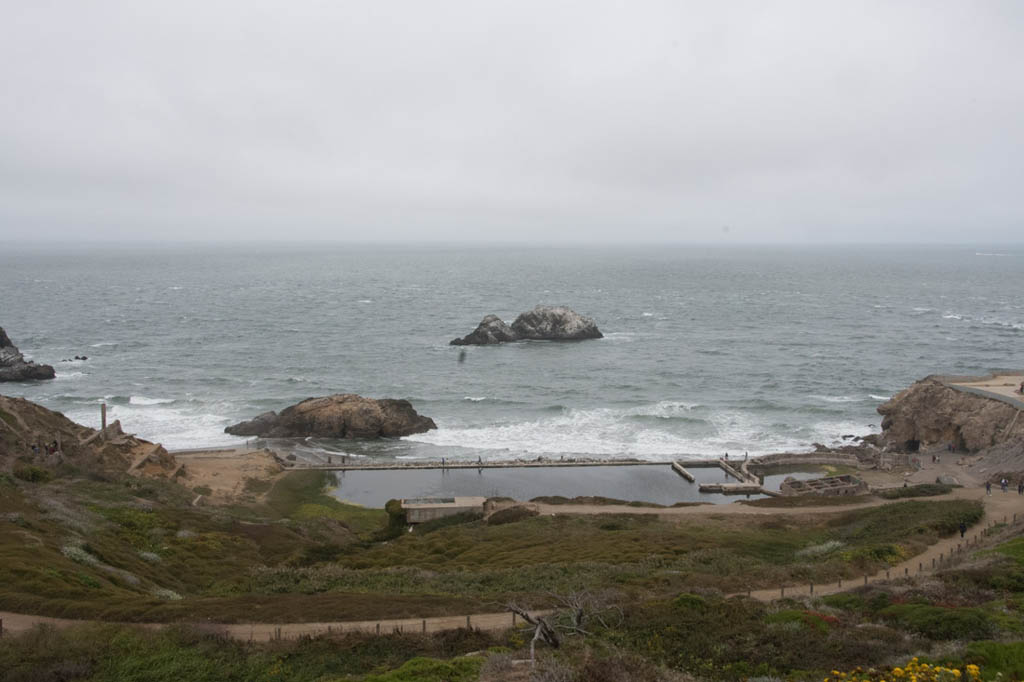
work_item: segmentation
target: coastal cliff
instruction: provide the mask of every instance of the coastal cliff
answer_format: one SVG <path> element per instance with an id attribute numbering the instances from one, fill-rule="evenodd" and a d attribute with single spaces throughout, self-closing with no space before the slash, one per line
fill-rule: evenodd
<path id="1" fill-rule="evenodd" d="M 54 379 L 55 371 L 51 365 L 41 365 L 25 360 L 22 354 L 9 338 L 2 327 L 0 327 L 0 381 L 22 381 Z"/>
<path id="2" fill-rule="evenodd" d="M 31 464 L 52 468 L 66 464 L 85 470 L 119 472 L 154 477 L 170 477 L 178 470 L 177 461 L 161 446 L 122 432 L 119 421 L 115 421 L 102 430 L 92 429 L 72 421 L 59 412 L 54 412 L 28 400 L 0 395 L 0 471 L 10 471 L 20 465 Z"/>
<path id="3" fill-rule="evenodd" d="M 365 398 L 354 394 L 337 394 L 324 397 L 307 399 L 280 412 L 267 412 L 251 420 L 226 427 L 225 432 L 233 435 L 275 438 L 302 437 L 347 438 L 401 437 L 438 428 L 432 419 L 419 415 L 407 400 Z"/>
<path id="4" fill-rule="evenodd" d="M 890 450 L 912 452 L 933 447 L 947 447 L 951 444 L 957 451 L 976 452 L 1010 441 L 1024 438 L 1024 418 L 1018 418 L 1022 410 L 1002 398 L 993 397 L 957 388 L 957 384 L 939 376 L 930 376 L 915 383 L 876 409 L 883 418 L 879 444 Z"/>

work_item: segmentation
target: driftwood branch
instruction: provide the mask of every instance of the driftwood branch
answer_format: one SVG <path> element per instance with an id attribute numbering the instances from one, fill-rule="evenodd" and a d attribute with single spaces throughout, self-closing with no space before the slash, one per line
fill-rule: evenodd
<path id="1" fill-rule="evenodd" d="M 611 599 L 610 595 L 596 595 L 588 591 L 584 590 L 565 594 L 549 593 L 550 598 L 559 606 L 551 621 L 542 616 L 531 614 L 528 608 L 515 603 L 509 603 L 504 606 L 534 628 L 534 634 L 530 644 L 530 661 L 535 662 L 535 648 L 538 641 L 544 642 L 557 649 L 561 643 L 560 632 L 570 635 L 589 636 L 588 623 L 592 621 L 607 629 L 622 622 L 623 613 L 620 607 L 610 604 Z M 562 622 L 556 622 L 555 618 L 560 618 Z"/>
<path id="2" fill-rule="evenodd" d="M 617 625 L 623 618 L 623 613 L 620 607 L 607 603 L 611 600 L 604 596 L 596 595 L 588 591 L 584 590 L 570 593 L 566 595 L 553 594 L 549 595 L 568 613 L 569 623 L 559 627 L 570 632 L 585 635 L 590 634 L 585 627 L 588 620 L 596 621 L 602 627 L 606 629 L 612 626 L 613 620 Z"/>
<path id="3" fill-rule="evenodd" d="M 535 646 L 538 641 L 542 641 L 548 644 L 553 648 L 559 648 L 561 643 L 560 638 L 557 632 L 547 621 L 544 617 L 531 615 L 526 609 L 514 603 L 510 603 L 506 607 L 514 613 L 519 616 L 527 623 L 534 626 L 534 635 L 531 640 L 530 649 L 530 657 L 531 663 L 535 662 Z"/>

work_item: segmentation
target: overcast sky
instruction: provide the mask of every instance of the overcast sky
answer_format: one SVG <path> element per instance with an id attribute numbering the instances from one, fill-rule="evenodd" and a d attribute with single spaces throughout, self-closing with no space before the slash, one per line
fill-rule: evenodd
<path id="1" fill-rule="evenodd" d="M 12 0 L 4 3 L 0 25 L 0 241 L 115 239 L 281 239 L 394 240 L 834 242 L 838 241 L 1021 242 L 1024 230 L 1024 2 L 986 0 L 742 2 L 454 1 L 188 2 Z"/>

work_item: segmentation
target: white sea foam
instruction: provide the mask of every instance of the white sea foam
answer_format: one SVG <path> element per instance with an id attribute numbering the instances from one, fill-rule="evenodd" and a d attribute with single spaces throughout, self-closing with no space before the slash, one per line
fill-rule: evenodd
<path id="1" fill-rule="evenodd" d="M 129 404 L 134 405 L 147 406 L 171 403 L 175 402 L 174 399 L 166 398 L 151 398 L 143 396 L 130 396 L 129 400 Z"/>
<path id="2" fill-rule="evenodd" d="M 644 317 L 653 317 L 654 315 L 654 313 L 648 312 L 643 312 L 642 315 Z"/>
<path id="3" fill-rule="evenodd" d="M 985 257 L 1010 257 L 1014 254 L 1005 253 L 984 252 L 976 252 L 975 255 Z"/>
<path id="4" fill-rule="evenodd" d="M 891 396 L 885 396 L 872 394 L 868 394 L 871 399 L 878 400 L 887 401 L 891 399 Z"/>
<path id="5" fill-rule="evenodd" d="M 93 348 L 110 347 L 114 347 L 120 344 L 117 342 L 100 342 L 98 343 L 92 344 L 89 346 Z"/>
<path id="6" fill-rule="evenodd" d="M 829 403 L 843 403 L 858 402 L 865 399 L 861 397 L 851 396 L 832 396 L 812 395 L 809 397 Z"/>
<path id="7" fill-rule="evenodd" d="M 245 440 L 223 433 L 223 428 L 234 421 L 229 418 L 212 413 L 178 409 L 161 404 L 130 405 L 116 404 L 108 406 L 108 421 L 120 420 L 123 429 L 144 439 L 163 444 L 167 449 L 181 449 L 234 444 Z M 92 406 L 68 411 L 67 416 L 73 420 L 95 428 L 99 427 L 99 411 Z"/>
<path id="8" fill-rule="evenodd" d="M 695 409 L 701 407 L 701 403 L 690 403 L 679 401 L 661 401 L 656 404 L 629 409 L 623 413 L 628 416 L 654 416 L 658 417 L 669 418 L 683 415 L 691 412 Z"/>
<path id="9" fill-rule="evenodd" d="M 935 312 L 935 309 L 930 307 L 912 307 L 912 311 L 919 313 Z"/>
<path id="10" fill-rule="evenodd" d="M 1006 320 L 986 317 L 981 319 L 982 323 L 987 325 L 1007 328 L 1017 330 L 1024 330 L 1024 323 Z"/>
<path id="11" fill-rule="evenodd" d="M 669 412 L 689 413 L 700 406 L 695 404 L 666 402 L 626 409 L 603 408 L 584 410 L 566 410 L 557 416 L 505 424 L 468 427 L 449 427 L 442 422 L 436 431 L 410 436 L 404 440 L 444 447 L 467 448 L 475 455 L 491 451 L 490 458 L 497 459 L 512 456 L 580 456 L 606 458 L 636 458 L 652 460 L 719 455 L 728 451 L 748 451 L 752 455 L 786 451 L 808 451 L 814 441 L 832 444 L 841 443 L 841 435 L 864 435 L 871 432 L 871 427 L 844 421 L 829 421 L 802 428 L 780 429 L 749 412 L 725 411 L 707 415 L 707 419 L 662 427 L 638 420 L 634 417 Z"/>
<path id="12" fill-rule="evenodd" d="M 947 312 L 942 315 L 943 319 L 963 320 L 965 316 L 951 312 Z"/>
<path id="13" fill-rule="evenodd" d="M 75 380 L 87 375 L 86 373 L 78 371 L 74 371 L 72 372 L 57 372 L 55 376 L 55 380 Z"/>
<path id="14" fill-rule="evenodd" d="M 487 397 L 483 396 L 478 397 L 476 396 L 466 396 L 462 399 L 465 401 L 476 402 L 481 402 L 487 400 Z"/>

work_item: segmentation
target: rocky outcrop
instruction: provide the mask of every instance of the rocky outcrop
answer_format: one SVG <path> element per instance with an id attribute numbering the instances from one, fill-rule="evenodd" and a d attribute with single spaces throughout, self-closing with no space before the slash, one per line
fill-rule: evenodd
<path id="1" fill-rule="evenodd" d="M 903 452 L 915 452 L 921 449 L 952 446 L 959 451 L 976 452 L 1024 435 L 1024 418 L 1017 418 L 1021 411 L 1015 407 L 1002 401 L 951 388 L 938 377 L 931 376 L 913 384 L 876 409 L 883 418 L 879 443 L 888 449 Z"/>
<path id="2" fill-rule="evenodd" d="M 497 316 L 492 314 L 486 316 L 472 333 L 460 339 L 451 340 L 450 345 L 488 345 L 519 340 L 517 336 L 509 326 Z"/>
<path id="3" fill-rule="evenodd" d="M 603 338 L 593 318 L 585 317 L 566 307 L 558 306 L 538 306 L 531 310 L 520 314 L 510 327 L 495 315 L 487 315 L 474 331 L 465 337 L 452 340 L 449 345 L 484 345 L 523 340 L 570 341 Z"/>
<path id="4" fill-rule="evenodd" d="M 278 438 L 300 437 L 351 438 L 401 437 L 438 428 L 432 419 L 419 415 L 408 401 L 404 400 L 366 398 L 352 394 L 338 394 L 324 397 L 307 399 L 280 412 L 267 412 L 253 419 L 225 428 L 225 432 L 233 435 Z"/>
<path id="5" fill-rule="evenodd" d="M 55 371 L 53 367 L 48 365 L 39 365 L 33 362 L 25 360 L 22 354 L 11 341 L 2 328 L 0 328 L 0 381 L 20 381 L 54 379 Z"/>
<path id="6" fill-rule="evenodd" d="M 174 458 L 161 446 L 122 432 L 119 421 L 115 421 L 101 431 L 75 423 L 60 413 L 52 411 L 28 400 L 0 395 L 0 471 L 10 470 L 27 463 L 53 469 L 65 463 L 82 470 L 122 473 L 160 478 L 171 478 L 180 468 Z"/>

